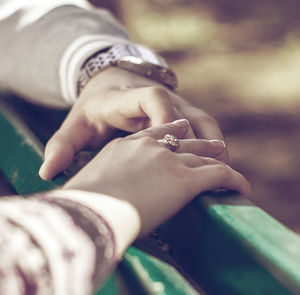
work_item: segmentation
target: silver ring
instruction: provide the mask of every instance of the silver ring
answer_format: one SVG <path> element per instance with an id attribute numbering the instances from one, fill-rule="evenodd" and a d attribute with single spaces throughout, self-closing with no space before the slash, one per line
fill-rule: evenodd
<path id="1" fill-rule="evenodd" d="M 179 141 L 175 136 L 170 134 L 166 134 L 163 139 L 157 141 L 160 142 L 167 148 L 173 152 L 177 150 L 180 146 L 180 142 Z"/>

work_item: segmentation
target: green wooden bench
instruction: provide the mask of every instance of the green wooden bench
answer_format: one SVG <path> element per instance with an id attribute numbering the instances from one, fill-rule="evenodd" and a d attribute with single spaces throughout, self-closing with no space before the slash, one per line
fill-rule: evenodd
<path id="1" fill-rule="evenodd" d="M 103 287 L 97 294 L 152 294 L 209 294 L 224 295 L 245 294 L 249 295 L 264 294 L 280 295 L 287 294 L 300 294 L 300 237 L 247 200 L 232 192 L 215 194 L 211 193 L 202 194 L 173 218 L 160 227 L 153 236 L 146 239 L 129 248 L 122 261 Z M 57 188 L 66 181 L 65 175 L 61 175 L 51 182 L 42 181 L 37 174 L 42 161 L 44 144 L 64 118 L 65 112 L 52 111 L 37 107 L 18 100 L 10 95 L 3 93 L 0 102 L 0 168 L 18 194 L 26 195 L 32 193 Z M 160 258 L 154 258 L 150 253 Z"/>

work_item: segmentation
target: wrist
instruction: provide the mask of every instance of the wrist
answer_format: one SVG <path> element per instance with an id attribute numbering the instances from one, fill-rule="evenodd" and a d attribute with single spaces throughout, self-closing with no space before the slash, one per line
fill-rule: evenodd
<path id="1" fill-rule="evenodd" d="M 62 96 L 67 103 L 71 105 L 76 101 L 77 97 L 77 85 L 78 77 L 80 70 L 82 66 L 89 57 L 93 56 L 95 53 L 112 46 L 116 44 L 129 42 L 129 40 L 124 37 L 117 37 L 109 35 L 86 35 L 78 38 L 73 41 L 66 49 L 61 59 L 59 67 L 59 76 L 61 87 Z"/>
<path id="2" fill-rule="evenodd" d="M 60 194 L 53 193 L 53 197 L 57 197 L 68 198 L 90 208 L 101 216 L 109 225 L 114 234 L 116 245 L 116 249 L 117 257 L 120 259 L 126 250 L 139 234 L 141 224 L 139 215 L 136 209 L 129 203 L 104 194 L 75 190 L 63 189 Z"/>
<path id="3" fill-rule="evenodd" d="M 103 50 L 92 56 L 84 63 L 79 76 L 77 86 L 79 94 L 91 79 L 101 72 L 112 67 L 123 69 L 162 84 L 172 89 L 177 88 L 177 79 L 173 71 L 169 67 L 165 60 L 159 55 L 154 53 L 149 49 L 143 46 L 135 44 L 118 44 Z"/>

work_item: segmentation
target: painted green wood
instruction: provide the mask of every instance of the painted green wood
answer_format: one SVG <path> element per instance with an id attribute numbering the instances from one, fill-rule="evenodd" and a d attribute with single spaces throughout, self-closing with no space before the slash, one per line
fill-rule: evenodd
<path id="1" fill-rule="evenodd" d="M 192 203 L 171 220 L 160 228 L 158 238 L 164 242 L 170 244 L 170 250 L 176 260 L 196 282 L 200 281 L 203 288 L 210 294 L 256 294 L 272 294 L 277 295 L 300 294 L 300 237 L 247 200 L 232 192 L 214 194 L 210 193 L 201 195 Z"/>
<path id="2" fill-rule="evenodd" d="M 65 178 L 61 176 L 52 181 L 47 182 L 40 179 L 38 175 L 38 171 L 43 159 L 43 145 L 33 132 L 27 126 L 21 119 L 19 114 L 15 113 L 10 104 L 0 101 L 0 168 L 18 193 L 24 195 L 57 188 L 65 182 Z M 152 287 L 158 280 L 165 290 L 168 290 L 172 284 L 172 277 L 174 285 L 179 279 L 186 290 L 191 289 L 190 294 L 199 294 L 192 291 L 192 287 L 173 269 L 170 275 L 166 276 L 165 272 L 160 272 L 156 261 L 150 258 L 145 252 L 138 251 L 138 258 L 127 252 L 122 262 L 130 271 L 122 271 L 122 267 L 119 267 L 106 282 L 100 290 L 95 293 L 98 295 L 137 295 L 146 294 L 151 295 L 164 294 L 166 293 L 158 293 Z M 155 274 L 155 281 L 152 281 L 151 277 L 143 278 L 139 277 L 140 272 L 147 273 L 152 273 L 152 269 Z M 141 262 L 137 269 L 137 260 L 147 261 L 147 268 L 146 270 Z M 165 264 L 161 263 L 162 267 L 167 268 Z M 182 293 L 169 293 L 166 294 L 184 294 Z"/>
<path id="3" fill-rule="evenodd" d="M 145 292 L 145 294 L 170 295 L 176 294 L 177 295 L 195 295 L 200 294 L 194 290 L 194 289 L 177 271 L 175 268 L 164 262 L 135 248 L 130 247 L 124 257 L 122 264 L 128 273 L 132 273 L 140 286 Z"/>
<path id="4" fill-rule="evenodd" d="M 1 155 L 0 168 L 14 187 L 17 192 L 24 195 L 34 193 L 40 191 L 52 189 L 56 188 L 64 182 L 63 177 L 57 177 L 55 181 L 49 182 L 41 180 L 38 175 L 38 171 L 42 162 L 43 156 L 43 146 L 39 140 L 35 136 L 32 132 L 13 111 L 10 106 L 2 101 L 0 101 L 0 146 Z"/>
<path id="5" fill-rule="evenodd" d="M 275 278 L 284 286 L 295 294 L 300 294 L 300 251 L 300 239 L 298 235 L 288 229 L 265 212 L 252 204 L 252 203 L 238 196 L 228 196 L 224 198 L 208 196 L 204 196 L 201 200 L 196 200 L 195 205 L 199 211 L 206 211 L 212 222 L 216 224 L 220 224 L 220 227 L 228 237 L 234 238 L 241 246 L 241 248 L 246 250 L 249 256 L 253 258 L 267 270 Z M 273 294 L 286 294 L 288 293 L 278 286 L 276 291 L 274 281 L 272 284 Z M 264 287 L 264 281 L 260 279 L 262 287 Z"/>

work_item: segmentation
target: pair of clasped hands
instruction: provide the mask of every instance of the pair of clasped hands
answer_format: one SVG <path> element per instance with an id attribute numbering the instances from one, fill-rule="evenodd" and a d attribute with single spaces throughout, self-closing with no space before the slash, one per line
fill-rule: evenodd
<path id="1" fill-rule="evenodd" d="M 69 167 L 76 153 L 84 149 L 97 149 L 110 139 L 113 133 L 118 129 L 134 133 L 126 137 L 112 140 L 83 168 L 64 185 L 64 189 L 74 189 L 105 194 L 128 202 L 136 208 L 141 220 L 141 234 L 145 234 L 180 210 L 185 205 L 201 192 L 223 188 L 238 191 L 244 195 L 250 194 L 250 185 L 242 175 L 228 166 L 228 153 L 224 144 L 221 132 L 216 121 L 201 110 L 194 107 L 175 93 L 158 83 L 133 73 L 116 68 L 110 68 L 91 79 L 72 108 L 64 123 L 48 142 L 45 151 L 45 160 L 39 172 L 41 177 L 46 180 L 52 179 L 56 174 Z M 166 134 L 171 134 L 180 139 L 180 146 L 174 153 L 159 142 Z"/>

